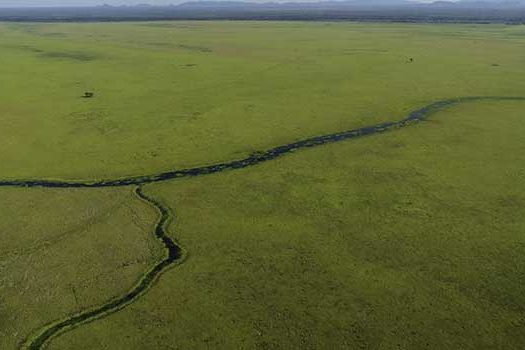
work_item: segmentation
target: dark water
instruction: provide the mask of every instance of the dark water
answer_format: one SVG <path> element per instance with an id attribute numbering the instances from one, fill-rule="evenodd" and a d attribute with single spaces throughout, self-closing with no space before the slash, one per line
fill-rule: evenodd
<path id="1" fill-rule="evenodd" d="M 77 182 L 38 180 L 28 180 L 0 181 L 0 187 L 19 187 L 74 188 L 90 188 L 113 187 L 137 185 L 135 192 L 139 198 L 155 207 L 160 212 L 160 217 L 155 227 L 155 235 L 164 245 L 167 251 L 167 257 L 146 273 L 139 284 L 126 294 L 95 309 L 86 311 L 47 328 L 35 338 L 28 343 L 27 348 L 33 350 L 40 350 L 53 336 L 118 311 L 131 303 L 148 290 L 162 272 L 172 265 L 180 261 L 183 257 L 182 249 L 168 235 L 166 231 L 171 215 L 169 209 L 153 198 L 146 195 L 140 185 L 180 178 L 206 175 L 228 170 L 245 168 L 280 157 L 295 150 L 312 147 L 385 132 L 393 129 L 407 126 L 412 123 L 422 121 L 428 118 L 434 113 L 447 107 L 471 101 L 490 100 L 525 100 L 525 97 L 515 97 L 479 96 L 448 99 L 438 101 L 412 112 L 401 121 L 386 122 L 362 128 L 314 137 L 276 147 L 263 152 L 258 152 L 244 159 L 189 169 L 175 170 L 157 174 L 120 179 L 88 182 Z"/>
<path id="2" fill-rule="evenodd" d="M 30 342 L 27 348 L 33 350 L 41 349 L 46 342 L 51 338 L 61 332 L 89 322 L 101 317 L 117 311 L 129 304 L 143 294 L 153 283 L 160 274 L 170 266 L 181 260 L 183 256 L 181 248 L 167 235 L 166 228 L 171 216 L 169 209 L 154 199 L 144 194 L 142 188 L 138 187 L 135 191 L 136 195 L 146 202 L 156 207 L 160 214 L 160 217 L 155 227 L 155 234 L 158 239 L 162 241 L 167 251 L 167 257 L 155 266 L 143 276 L 141 282 L 125 295 L 117 299 L 111 301 L 95 309 L 81 313 L 59 323 L 53 325 L 46 329 Z"/>
<path id="3" fill-rule="evenodd" d="M 68 181 L 56 181 L 43 179 L 27 180 L 10 180 L 0 181 L 0 187 L 35 187 L 58 188 L 91 188 L 114 187 L 145 184 L 170 180 L 179 178 L 199 176 L 212 174 L 227 170 L 231 170 L 244 168 L 275 159 L 296 150 L 342 141 L 385 132 L 394 129 L 407 126 L 413 122 L 423 121 L 435 113 L 447 107 L 473 101 L 494 100 L 498 101 L 505 100 L 525 100 L 525 97 L 472 96 L 474 97 L 463 97 L 440 100 L 412 112 L 402 120 L 382 123 L 374 125 L 332 134 L 318 136 L 283 145 L 261 152 L 257 152 L 246 158 L 238 160 L 199 167 L 164 172 L 156 174 L 118 179 L 97 180 L 84 182 Z"/>

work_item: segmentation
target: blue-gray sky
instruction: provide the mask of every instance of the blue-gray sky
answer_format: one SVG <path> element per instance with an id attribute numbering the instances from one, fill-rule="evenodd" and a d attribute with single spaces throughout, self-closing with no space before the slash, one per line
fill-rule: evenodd
<path id="1" fill-rule="evenodd" d="M 0 7 L 50 6 L 73 6 L 96 5 L 108 4 L 113 5 L 133 5 L 140 4 L 163 5 L 176 4 L 186 2 L 186 0 L 0 0 Z M 282 2 L 297 2 L 318 1 L 320 0 L 276 0 Z M 272 0 L 243 0 L 247 2 L 269 2 Z M 433 0 L 411 0 L 417 2 L 430 2 Z"/>

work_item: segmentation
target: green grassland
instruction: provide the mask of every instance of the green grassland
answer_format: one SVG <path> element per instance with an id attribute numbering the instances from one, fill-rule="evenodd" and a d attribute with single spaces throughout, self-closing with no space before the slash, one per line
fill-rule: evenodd
<path id="1" fill-rule="evenodd" d="M 175 209 L 177 217 L 173 230 L 190 255 L 186 263 L 164 275 L 162 281 L 143 299 L 121 312 L 58 338 L 50 349 L 157 349 L 522 349 L 525 345 L 525 278 L 525 177 L 524 103 L 492 102 L 460 106 L 435 116 L 431 121 L 384 135 L 313 149 L 252 168 L 174 183 L 151 185 L 147 190 Z"/>
<path id="2" fill-rule="evenodd" d="M 5 24 L 0 26 L 0 113 L 3 133 L 0 143 L 3 178 L 45 177 L 67 179 L 113 178 L 226 160 L 309 136 L 333 132 L 399 117 L 415 107 L 443 98 L 470 95 L 515 95 L 525 90 L 525 73 L 522 68 L 525 57 L 525 28 L 518 26 L 451 26 L 326 23 L 176 22 L 147 24 Z M 95 91 L 96 99 L 88 100 L 78 98 L 86 91 Z M 409 57 L 416 59 L 413 64 L 406 64 Z"/>
<path id="3" fill-rule="evenodd" d="M 124 293 L 134 284 L 139 276 L 163 254 L 160 246 L 151 233 L 156 213 L 148 206 L 135 199 L 131 192 L 125 189 L 107 191 L 95 190 L 73 190 L 5 189 L 1 190 L 0 204 L 2 244 L 0 248 L 0 349 L 15 349 L 28 336 L 44 325 L 58 318 L 105 302 Z"/>
<path id="4" fill-rule="evenodd" d="M 314 148 L 250 168 L 208 176 L 149 185 L 143 190 L 172 209 L 176 218 L 169 230 L 189 254 L 186 262 L 166 272 L 147 294 L 125 309 L 52 339 L 48 349 L 521 349 L 525 347 L 525 139 L 525 101 L 477 101 L 455 106 L 435 114 L 430 120 L 385 134 Z M 358 24 L 348 23 L 172 22 L 166 23 L 72 24 L 0 24 L 0 179 L 112 179 L 229 160 L 304 138 L 402 118 L 409 112 L 439 99 L 461 96 L 525 96 L 525 26 Z M 47 324 L 124 294 L 165 254 L 152 232 L 157 212 L 134 195 L 131 186 L 115 189 L 62 189 L 0 188 L 0 349 L 14 349 Z M 94 99 L 79 98 L 86 91 L 95 91 Z"/>

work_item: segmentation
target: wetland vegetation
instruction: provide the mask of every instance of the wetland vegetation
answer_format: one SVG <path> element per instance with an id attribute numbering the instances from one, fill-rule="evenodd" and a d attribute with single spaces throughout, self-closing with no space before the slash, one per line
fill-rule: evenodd
<path id="1" fill-rule="evenodd" d="M 525 27 L 496 25 L 434 25 L 277 22 L 166 22 L 162 23 L 57 24 L 0 24 L 0 111 L 1 129 L 0 178 L 0 348 L 4 349 L 210 349 L 326 349 L 521 349 L 525 344 L 524 239 L 525 225 L 524 62 Z"/>

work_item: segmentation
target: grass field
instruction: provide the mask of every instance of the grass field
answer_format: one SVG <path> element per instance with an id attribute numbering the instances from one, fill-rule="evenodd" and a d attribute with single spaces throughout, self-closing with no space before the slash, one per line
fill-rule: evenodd
<path id="1" fill-rule="evenodd" d="M 32 189 L 8 189 L 2 188 L 0 203 L 2 244 L 0 250 L 0 349 L 13 349 L 32 332 L 55 319 L 104 302 L 125 292 L 149 266 L 155 262 L 163 253 L 150 231 L 155 219 L 155 212 L 148 206 L 135 199 L 131 192 L 125 189 L 107 191 L 95 190 L 67 190 L 59 191 Z"/>
<path id="2" fill-rule="evenodd" d="M 477 101 L 455 106 L 433 115 L 428 121 L 380 135 L 314 148 L 247 169 L 191 179 L 184 179 L 145 186 L 144 191 L 172 209 L 176 219 L 169 229 L 189 255 L 183 264 L 166 272 L 147 294 L 123 310 L 52 339 L 48 349 L 520 349 L 525 348 L 525 233 L 525 101 Z M 124 24 L 0 24 L 0 150 L 0 179 L 112 179 L 241 158 L 257 151 L 309 137 L 403 118 L 409 112 L 439 99 L 462 96 L 525 96 L 525 26 L 227 22 L 173 22 Z M 165 253 L 152 233 L 157 212 L 134 196 L 132 187 L 105 189 L 45 189 L 0 187 L 0 349 L 15 349 L 44 325 L 103 303 L 128 291 Z M 86 91 L 96 92 L 93 99 L 79 98 Z"/>
<path id="3" fill-rule="evenodd" d="M 308 136 L 332 132 L 395 118 L 418 106 L 443 98 L 468 95 L 514 95 L 525 90 L 525 78 L 523 70 L 525 28 L 521 26 L 437 26 L 307 23 L 174 22 L 146 24 L 71 24 L 55 25 L 35 24 L 1 25 L 0 30 L 0 112 L 5 137 L 0 139 L 3 178 L 49 177 L 73 179 L 112 178 L 225 160 Z M 96 92 L 96 99 L 88 100 L 78 98 L 86 91 Z M 416 60 L 412 65 L 406 63 L 410 56 Z"/>

